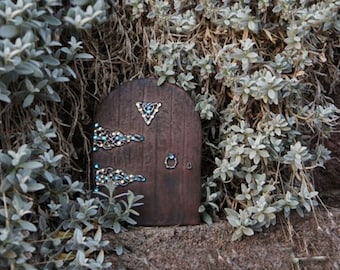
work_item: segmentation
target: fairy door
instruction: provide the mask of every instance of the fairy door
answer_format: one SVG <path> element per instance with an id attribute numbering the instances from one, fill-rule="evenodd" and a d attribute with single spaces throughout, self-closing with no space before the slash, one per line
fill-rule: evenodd
<path id="1" fill-rule="evenodd" d="M 200 176 L 201 144 L 202 136 L 199 116 L 194 109 L 194 103 L 188 94 L 179 87 L 169 84 L 157 86 L 157 79 L 141 79 L 128 82 L 111 92 L 97 108 L 95 116 L 93 162 L 97 188 L 105 181 L 114 181 L 117 186 L 116 192 L 121 193 L 130 190 L 137 194 L 145 195 L 143 201 L 144 205 L 136 209 L 141 215 L 136 219 L 139 225 L 171 225 L 198 224 L 200 219 L 198 211 L 200 203 Z"/>

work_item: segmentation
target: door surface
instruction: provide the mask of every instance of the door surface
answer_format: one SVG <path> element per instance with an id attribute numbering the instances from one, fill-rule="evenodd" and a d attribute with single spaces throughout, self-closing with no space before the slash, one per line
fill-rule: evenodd
<path id="1" fill-rule="evenodd" d="M 179 87 L 169 84 L 157 86 L 157 79 L 141 79 L 128 82 L 114 90 L 107 96 L 97 108 L 95 116 L 94 151 L 92 158 L 97 183 L 108 181 L 115 181 L 118 187 L 115 192 L 120 193 L 130 190 L 137 194 L 145 195 L 143 201 L 144 205 L 135 209 L 141 214 L 136 219 L 139 225 L 171 225 L 198 224 L 200 220 L 198 210 L 200 203 L 201 184 L 200 177 L 201 147 L 202 136 L 199 116 L 194 109 L 194 103 L 188 94 Z"/>

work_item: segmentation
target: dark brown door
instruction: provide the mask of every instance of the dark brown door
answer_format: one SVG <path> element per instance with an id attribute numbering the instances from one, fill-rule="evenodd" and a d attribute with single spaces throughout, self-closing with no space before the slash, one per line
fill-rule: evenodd
<path id="1" fill-rule="evenodd" d="M 137 194 L 144 195 L 144 205 L 136 209 L 141 215 L 136 219 L 139 225 L 153 225 L 198 224 L 200 220 L 198 209 L 200 202 L 201 183 L 200 178 L 201 144 L 202 136 L 199 115 L 194 110 L 194 103 L 188 94 L 179 87 L 169 84 L 157 86 L 157 79 L 142 79 L 128 82 L 111 92 L 102 102 L 97 109 L 95 117 L 96 126 L 95 145 L 97 149 L 93 154 L 93 164 L 99 164 L 101 168 L 97 168 L 97 181 L 116 181 L 118 186 L 117 192 L 121 193 L 130 190 Z"/>

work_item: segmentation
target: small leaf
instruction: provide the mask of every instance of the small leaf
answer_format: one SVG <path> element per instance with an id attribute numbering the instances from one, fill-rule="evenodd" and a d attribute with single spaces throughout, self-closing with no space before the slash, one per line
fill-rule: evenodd
<path id="1" fill-rule="evenodd" d="M 18 221 L 18 222 L 21 226 L 23 230 L 31 231 L 32 232 L 36 232 L 37 230 L 36 226 L 32 223 L 27 221 L 21 220 Z"/>
<path id="2" fill-rule="evenodd" d="M 113 225 L 113 229 L 116 234 L 118 234 L 121 230 L 121 226 L 119 222 L 115 221 Z"/>
<path id="3" fill-rule="evenodd" d="M 104 250 L 101 249 L 96 259 L 96 262 L 100 264 L 101 266 L 103 264 L 104 260 Z"/>
<path id="4" fill-rule="evenodd" d="M 28 94 L 30 95 L 27 95 L 23 102 L 22 106 L 24 107 L 22 108 L 25 108 L 31 105 L 34 99 L 34 95 L 32 94 Z"/>
<path id="5" fill-rule="evenodd" d="M 78 53 L 80 54 L 76 54 L 75 58 L 80 59 L 91 59 L 95 58 L 90 54 L 86 53 Z"/>
<path id="6" fill-rule="evenodd" d="M 249 236 L 250 236 L 254 235 L 254 231 L 250 228 L 248 227 L 244 227 L 243 225 L 242 230 L 243 234 Z"/>
<path id="7" fill-rule="evenodd" d="M 198 208 L 199 213 L 202 213 L 206 211 L 206 209 L 204 205 L 200 205 L 199 210 Z"/>
<path id="8" fill-rule="evenodd" d="M 44 165 L 39 162 L 35 161 L 28 161 L 30 162 L 26 162 L 21 164 L 20 165 L 21 168 L 32 169 L 40 168 Z"/>
<path id="9" fill-rule="evenodd" d="M 201 214 L 202 218 L 202 219 L 206 224 L 210 225 L 214 222 L 213 221 L 210 215 L 206 212 L 205 212 Z"/>
<path id="10" fill-rule="evenodd" d="M 0 92 L 0 100 L 4 102 L 9 103 L 11 102 L 10 98 L 8 97 L 9 96 Z"/>
<path id="11" fill-rule="evenodd" d="M 16 72 L 21 75 L 29 75 L 33 73 L 34 73 L 34 69 L 33 71 L 32 66 L 30 63 L 26 62 L 21 62 L 16 68 Z"/>
<path id="12" fill-rule="evenodd" d="M 13 25 L 4 25 L 0 26 L 0 37 L 4 38 L 8 38 L 9 39 L 14 37 L 18 35 L 17 27 Z"/>
<path id="13" fill-rule="evenodd" d="M 123 246 L 120 244 L 118 244 L 115 249 L 117 255 L 119 256 L 123 254 Z"/>
<path id="14" fill-rule="evenodd" d="M 46 55 L 42 57 L 43 62 L 48 65 L 52 66 L 56 66 L 60 65 L 60 61 L 56 58 L 51 56 L 52 55 Z"/>
<path id="15" fill-rule="evenodd" d="M 47 15 L 43 15 L 42 18 L 44 18 L 45 21 L 50 25 L 57 26 L 61 25 L 61 21 L 57 18 L 55 16 Z"/>
<path id="16" fill-rule="evenodd" d="M 99 242 L 101 240 L 102 236 L 102 231 L 100 226 L 98 226 L 98 230 L 96 232 L 94 236 L 94 240 Z"/>
<path id="17" fill-rule="evenodd" d="M 42 184 L 38 183 L 30 183 L 27 187 L 27 191 L 29 192 L 33 192 L 44 189 L 46 187 Z"/>
<path id="18" fill-rule="evenodd" d="M 229 216 L 231 215 L 227 216 L 228 222 L 234 227 L 239 227 L 241 224 L 241 222 L 237 216 Z"/>

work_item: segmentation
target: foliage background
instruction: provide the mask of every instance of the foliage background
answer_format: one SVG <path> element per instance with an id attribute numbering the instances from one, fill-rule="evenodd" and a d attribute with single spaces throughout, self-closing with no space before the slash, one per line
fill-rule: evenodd
<path id="1" fill-rule="evenodd" d="M 227 218 L 235 230 L 233 240 L 244 234 L 249 235 L 276 222 L 276 213 L 283 212 L 286 217 L 295 208 L 302 217 L 304 211 L 310 211 L 317 202 L 317 193 L 313 186 L 312 170 L 323 165 L 330 157 L 330 152 L 323 144 L 335 129 L 339 111 L 329 97 L 339 86 L 339 1 L 132 1 L 115 4 L 109 21 L 93 32 L 84 34 L 86 50 L 97 56 L 93 65 L 83 67 L 87 76 L 82 82 L 99 101 L 116 86 L 127 80 L 143 77 L 157 77 L 160 85 L 165 81 L 182 86 L 196 101 L 196 109 L 200 113 L 204 135 L 202 182 L 202 204 L 199 210 L 204 221 L 209 223 L 218 216 Z"/>
<path id="2" fill-rule="evenodd" d="M 335 92 L 339 84 L 339 0 L 313 1 L 246 1 L 154 1 L 150 0 L 102 1 L 75 0 L 65 3 L 55 0 L 40 2 L 26 0 L 15 3 L 6 0 L 0 4 L 0 45 L 1 183 L 1 267 L 9 266 L 13 269 L 33 269 L 32 262 L 45 258 L 45 264 L 84 268 L 105 267 L 102 249 L 107 243 L 101 241 L 101 227 L 105 226 L 119 233 L 121 220 L 134 224 L 128 217 L 139 198 L 130 193 L 130 198 L 117 204 L 112 194 L 105 203 L 90 198 L 90 193 L 80 194 L 92 188 L 90 152 L 92 132 L 92 116 L 101 99 L 123 82 L 141 77 L 157 77 L 160 85 L 166 81 L 183 87 L 196 101 L 196 109 L 200 113 L 204 135 L 202 182 L 202 204 L 199 210 L 204 221 L 210 223 L 218 217 L 226 218 L 235 229 L 233 235 L 234 240 L 276 223 L 277 214 L 283 212 L 287 217 L 295 208 L 301 216 L 304 210 L 311 211 L 317 202 L 311 172 L 315 167 L 322 166 L 331 154 L 322 144 L 335 128 L 339 112 L 328 95 Z M 70 205 L 61 204 L 63 200 L 69 201 Z M 36 248 L 42 242 L 43 250 Z M 89 27 L 96 22 L 96 28 Z"/>

